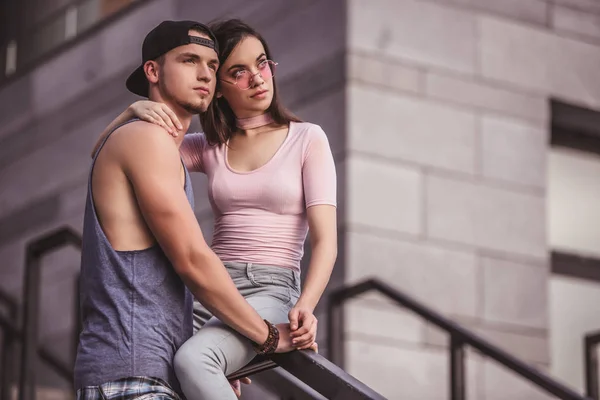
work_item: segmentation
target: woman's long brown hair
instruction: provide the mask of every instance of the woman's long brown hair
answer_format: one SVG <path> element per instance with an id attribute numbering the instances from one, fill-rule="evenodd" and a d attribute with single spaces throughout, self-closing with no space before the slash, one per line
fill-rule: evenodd
<path id="1" fill-rule="evenodd" d="M 206 138 L 209 144 L 214 145 L 225 144 L 236 130 L 236 118 L 228 103 L 223 97 L 215 98 L 209 106 L 206 112 L 200 114 L 200 121 Z M 235 47 L 246 37 L 254 37 L 260 41 L 264 47 L 267 58 L 271 60 L 271 54 L 268 45 L 262 36 L 252 28 L 237 18 L 210 23 L 209 27 L 215 35 L 219 44 L 220 53 L 218 58 L 222 66 Z M 275 80 L 273 77 L 273 98 L 267 112 L 271 114 L 276 124 L 288 124 L 293 121 L 300 122 L 302 121 L 281 105 Z"/>

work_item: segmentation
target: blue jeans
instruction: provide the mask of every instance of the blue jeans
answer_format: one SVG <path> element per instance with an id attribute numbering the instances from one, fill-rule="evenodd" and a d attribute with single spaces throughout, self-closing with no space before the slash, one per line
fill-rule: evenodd
<path id="1" fill-rule="evenodd" d="M 240 369 L 249 363 L 256 355 L 251 341 L 235 331 L 210 314 L 204 307 L 197 302 L 194 307 L 196 334 L 183 344 L 175 355 L 174 366 L 176 374 L 187 400 L 237 400 L 226 376 Z M 237 288 L 253 308 L 264 318 L 275 324 L 289 322 L 288 313 L 298 300 L 300 293 L 300 277 L 298 272 L 286 268 L 248 263 L 224 263 Z"/>

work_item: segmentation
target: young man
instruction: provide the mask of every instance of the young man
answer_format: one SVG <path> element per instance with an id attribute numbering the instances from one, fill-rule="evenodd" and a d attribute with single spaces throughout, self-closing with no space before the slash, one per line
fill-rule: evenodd
<path id="1" fill-rule="evenodd" d="M 183 135 L 174 138 L 163 133 L 160 127 L 141 121 L 131 121 L 115 130 L 105 138 L 95 153 L 90 175 L 84 222 L 81 276 L 81 307 L 83 322 L 75 368 L 75 384 L 79 399 L 178 399 L 179 388 L 173 369 L 173 357 L 178 347 L 192 335 L 192 293 L 218 318 L 254 342 L 258 353 L 284 352 L 292 349 L 288 324 L 273 325 L 263 320 L 238 292 L 222 263 L 205 242 L 193 211 L 193 196 L 189 176 L 180 159 L 179 150 Z M 218 64 L 216 39 L 206 26 L 192 21 L 165 21 L 148 34 L 143 45 L 143 63 L 128 79 L 127 86 L 132 92 L 166 104 L 175 112 L 186 132 L 194 114 L 205 111 L 214 94 Z"/>

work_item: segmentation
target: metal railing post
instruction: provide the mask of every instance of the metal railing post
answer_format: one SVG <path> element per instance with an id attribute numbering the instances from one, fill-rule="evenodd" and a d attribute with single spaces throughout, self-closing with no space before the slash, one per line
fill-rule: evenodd
<path id="1" fill-rule="evenodd" d="M 73 322 L 74 326 L 73 339 L 73 360 L 74 362 L 76 357 L 78 346 L 79 340 L 79 336 L 81 332 L 82 328 L 82 323 L 80 313 L 80 279 L 79 275 L 76 275 L 75 280 L 75 287 L 73 308 L 74 318 Z"/>
<path id="2" fill-rule="evenodd" d="M 465 358 L 464 343 L 456 335 L 451 334 L 449 353 L 450 351 L 450 388 L 451 400 L 466 400 L 465 365 Z"/>
<path id="3" fill-rule="evenodd" d="M 35 400 L 35 370 L 37 357 L 39 353 L 38 346 L 39 304 L 41 280 L 41 260 L 44 254 L 70 244 L 81 249 L 82 238 L 69 227 L 62 227 L 28 244 L 26 250 L 26 258 L 23 303 L 23 320 L 21 361 L 19 391 L 19 400 Z M 49 354 L 40 354 L 41 357 L 47 360 L 54 360 Z M 61 365 L 55 364 L 54 368 L 61 373 L 65 371 L 59 371 Z"/>
<path id="4" fill-rule="evenodd" d="M 600 337 L 596 335 L 587 335 L 584 340 L 585 373 L 586 389 L 586 395 L 595 400 L 600 400 L 599 389 L 599 377 L 597 348 L 596 347 Z"/>
<path id="5" fill-rule="evenodd" d="M 342 368 L 344 368 L 344 318 L 343 304 L 337 296 L 331 296 L 329 300 L 328 309 L 328 357 L 331 362 Z"/>
<path id="6" fill-rule="evenodd" d="M 2 374 L 0 378 L 0 400 L 12 400 L 12 393 L 11 393 L 14 382 L 14 370 L 15 366 L 13 363 L 15 359 L 14 355 L 15 351 L 16 338 L 13 332 L 6 328 L 4 331 L 2 351 L 2 357 L 1 364 Z M 14 322 L 17 317 L 17 309 L 12 303 L 9 307 L 8 317 Z"/>
<path id="7" fill-rule="evenodd" d="M 23 302 L 24 302 L 23 323 L 23 339 L 21 355 L 21 376 L 19 388 L 19 400 L 35 400 L 35 362 L 37 357 L 38 341 L 38 320 L 41 270 L 40 269 L 40 255 L 28 245 L 26 257 L 25 284 Z"/>

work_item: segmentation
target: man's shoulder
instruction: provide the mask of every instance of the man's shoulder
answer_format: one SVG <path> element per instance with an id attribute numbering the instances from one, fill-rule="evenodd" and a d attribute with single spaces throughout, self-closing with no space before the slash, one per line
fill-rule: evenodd
<path id="1" fill-rule="evenodd" d="M 168 142 L 173 143 L 171 136 L 161 127 L 151 123 L 139 120 L 135 120 L 119 127 L 113 132 L 113 136 L 117 136 L 121 138 L 121 140 L 134 141 L 141 141 L 155 143 L 153 142 L 163 143 Z"/>
<path id="2" fill-rule="evenodd" d="M 143 121 L 133 121 L 116 129 L 112 135 L 112 146 L 118 153 L 142 155 L 143 153 L 170 152 L 178 153 L 177 146 L 171 136 L 162 127 Z"/>

